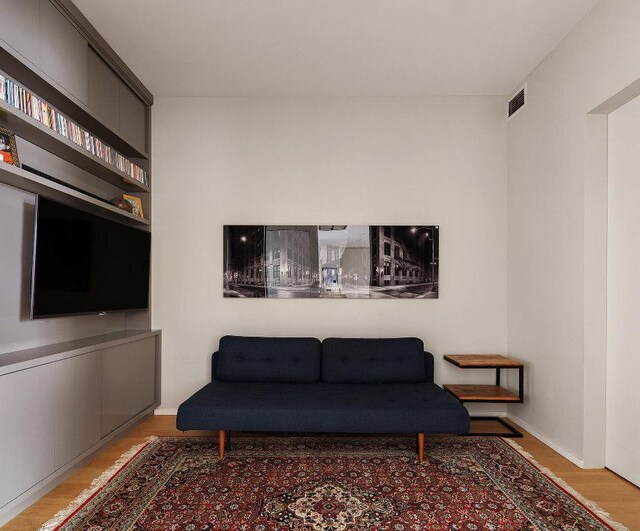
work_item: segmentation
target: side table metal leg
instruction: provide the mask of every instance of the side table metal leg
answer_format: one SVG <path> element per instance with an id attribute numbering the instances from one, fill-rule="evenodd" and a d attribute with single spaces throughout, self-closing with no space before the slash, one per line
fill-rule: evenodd
<path id="1" fill-rule="evenodd" d="M 524 402 L 524 367 L 521 367 L 518 369 L 519 373 L 519 394 L 520 402 Z"/>

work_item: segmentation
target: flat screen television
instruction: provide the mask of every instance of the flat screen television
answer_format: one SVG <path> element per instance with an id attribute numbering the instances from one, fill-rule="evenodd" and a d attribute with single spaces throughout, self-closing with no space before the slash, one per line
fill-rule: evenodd
<path id="1" fill-rule="evenodd" d="M 43 197 L 38 197 L 36 204 L 34 249 L 31 296 L 31 318 L 36 318 L 132 310 L 148 310 L 150 257 L 150 233 L 146 231 L 103 218 Z"/>

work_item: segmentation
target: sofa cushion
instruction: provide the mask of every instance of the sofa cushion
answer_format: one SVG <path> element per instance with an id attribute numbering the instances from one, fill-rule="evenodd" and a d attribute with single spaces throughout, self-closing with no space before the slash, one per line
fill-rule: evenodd
<path id="1" fill-rule="evenodd" d="M 450 395 L 433 383 L 405 384 L 292 384 L 212 382 L 199 391 L 180 406 L 177 417 L 177 428 L 181 430 L 202 429 L 224 429 L 236 431 L 274 431 L 372 433 L 467 433 L 469 428 L 469 416 L 466 408 Z"/>
<path id="2" fill-rule="evenodd" d="M 320 340 L 313 338 L 275 338 L 228 336 L 223 336 L 220 341 L 215 378 L 216 380 L 232 382 L 268 382 L 313 383 L 320 381 L 321 345 Z"/>
<path id="3" fill-rule="evenodd" d="M 346 338 L 328 338 L 322 342 L 322 381 L 330 383 L 412 383 L 425 382 L 427 378 L 425 367 L 425 356 L 423 342 L 417 338 L 396 338 L 374 339 Z"/>

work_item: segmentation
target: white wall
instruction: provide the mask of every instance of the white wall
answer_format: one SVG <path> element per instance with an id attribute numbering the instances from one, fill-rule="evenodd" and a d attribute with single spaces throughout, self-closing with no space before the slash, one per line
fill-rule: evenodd
<path id="1" fill-rule="evenodd" d="M 637 309 L 640 295 L 640 180 L 640 96 L 609 115 L 608 270 L 608 295 L 607 302 L 608 322 L 606 415 L 607 419 L 606 461 L 607 467 L 640 486 L 640 424 L 628 420 L 640 418 L 640 388 L 637 384 L 637 378 L 640 373 L 640 357 L 637 352 L 640 341 L 640 314 Z"/>
<path id="2" fill-rule="evenodd" d="M 589 345 L 586 315 L 589 311 L 591 290 L 601 288 L 584 279 L 591 266 L 590 250 L 603 243 L 596 233 L 588 229 L 595 214 L 590 205 L 593 199 L 585 189 L 587 146 L 587 113 L 640 77 L 640 3 L 636 0 L 602 0 L 550 55 L 528 76 L 528 106 L 508 124 L 508 347 L 510 353 L 528 361 L 526 403 L 508 408 L 511 414 L 577 462 L 583 459 L 585 444 L 585 397 L 602 389 L 584 388 L 585 356 Z"/>
<path id="3" fill-rule="evenodd" d="M 505 352 L 506 342 L 506 129 L 503 98 L 479 97 L 438 98 L 296 99 L 158 98 L 154 107 L 153 134 L 154 172 L 153 286 L 153 326 L 163 329 L 162 410 L 172 409 L 209 380 L 210 355 L 223 334 L 339 336 L 419 336 L 436 356 L 436 377 L 438 381 L 492 380 L 493 374 L 465 374 L 442 363 L 441 355 L 450 352 Z M 440 300 L 239 300 L 222 298 L 222 224 L 320 224 L 439 224 L 441 246 Z"/>

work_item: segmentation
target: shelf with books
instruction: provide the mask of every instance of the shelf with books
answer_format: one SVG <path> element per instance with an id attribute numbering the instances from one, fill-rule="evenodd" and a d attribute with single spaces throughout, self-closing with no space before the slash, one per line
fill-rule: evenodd
<path id="1" fill-rule="evenodd" d="M 74 121 L 48 102 L 44 100 L 35 93 L 9 77 L 5 76 L 0 71 L 0 100 L 7 102 L 10 106 L 22 112 L 37 122 L 42 124 L 69 140 L 76 145 L 96 156 L 127 175 L 131 178 L 148 186 L 148 174 L 141 166 L 130 160 L 91 132 Z"/>
<path id="2" fill-rule="evenodd" d="M 109 203 L 87 194 L 45 178 L 18 167 L 4 163 L 0 163 L 0 182 L 32 193 L 39 194 L 58 201 L 94 212 L 98 209 L 100 213 L 112 219 L 134 225 L 151 226 L 150 221 L 116 207 Z"/>
<path id="3" fill-rule="evenodd" d="M 45 125 L 4 101 L 0 100 L 0 123 L 17 135 L 64 159 L 103 180 L 125 191 L 150 192 L 150 187 L 145 184 L 134 179 L 114 166 Z"/>
<path id="4" fill-rule="evenodd" d="M 72 95 L 63 87 L 34 64 L 26 61 L 23 57 L 0 39 L 0 64 L 5 75 L 19 81 L 61 112 L 88 129 L 95 135 L 130 159 L 150 160 L 150 156 L 146 149 L 130 139 L 121 131 L 115 131 L 90 108 Z"/>

